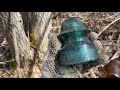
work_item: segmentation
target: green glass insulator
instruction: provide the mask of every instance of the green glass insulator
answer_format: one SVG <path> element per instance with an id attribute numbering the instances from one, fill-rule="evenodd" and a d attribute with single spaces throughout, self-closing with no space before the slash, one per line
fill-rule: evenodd
<path id="1" fill-rule="evenodd" d="M 69 18 L 64 21 L 63 22 L 61 28 L 61 32 L 59 36 L 58 34 L 58 38 L 62 45 L 62 46 L 59 52 L 59 56 L 58 61 L 59 59 L 59 64 L 65 66 L 73 65 L 81 63 L 84 63 L 92 61 L 96 61 L 100 58 L 99 57 L 96 47 L 95 49 L 95 45 L 91 42 L 89 40 L 87 35 L 92 31 L 88 30 L 80 19 L 76 17 L 71 17 L 73 18 Z"/>

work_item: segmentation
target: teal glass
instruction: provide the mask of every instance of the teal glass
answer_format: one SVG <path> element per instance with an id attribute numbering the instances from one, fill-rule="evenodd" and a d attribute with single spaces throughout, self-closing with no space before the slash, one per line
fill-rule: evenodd
<path id="1" fill-rule="evenodd" d="M 91 42 L 89 40 L 87 36 L 91 31 L 86 28 L 80 19 L 76 17 L 71 17 L 73 18 L 69 18 L 64 21 L 63 22 L 61 28 L 61 32 L 59 36 L 58 34 L 58 38 L 62 45 L 60 51 L 59 49 L 59 54 L 58 61 L 59 59 L 59 64 L 63 66 L 75 65 L 80 63 L 84 63 L 92 61 L 96 61 L 100 58 L 99 57 L 96 47 L 95 49 L 95 45 Z"/>

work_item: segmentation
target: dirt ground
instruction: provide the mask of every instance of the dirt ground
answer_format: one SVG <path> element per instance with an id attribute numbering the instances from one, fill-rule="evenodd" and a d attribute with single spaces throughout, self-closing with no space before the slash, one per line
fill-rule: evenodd
<path id="1" fill-rule="evenodd" d="M 106 52 L 110 52 L 106 54 L 110 56 L 111 52 L 110 51 L 111 50 L 119 51 L 117 50 L 119 50 L 119 38 L 118 40 L 120 33 L 120 24 L 119 26 L 120 20 L 119 21 L 120 16 L 120 12 L 56 12 L 53 14 L 52 23 L 52 27 L 51 32 L 56 33 L 57 36 L 60 32 L 60 27 L 63 20 L 70 17 L 78 17 L 82 20 L 86 27 L 99 34 L 100 33 L 101 33 L 99 37 L 99 39 L 102 43 L 104 45 L 110 43 L 110 46 L 109 51 L 107 50 Z M 0 33 L 0 78 L 15 78 L 16 76 L 16 72 L 13 70 L 9 70 L 8 66 L 7 68 L 8 63 L 13 62 L 12 60 L 8 60 L 6 57 L 9 47 L 8 48 L 7 42 L 1 32 Z M 97 72 L 97 68 L 100 66 L 97 66 L 87 72 L 86 74 L 85 72 L 85 76 L 89 78 L 90 77 L 96 78 L 98 77 L 97 73 L 94 72 Z M 118 20 L 114 22 L 114 20 L 116 20 L 117 18 Z M 104 31 L 104 32 L 101 31 L 105 30 Z M 115 43 L 117 43 L 118 41 L 118 44 Z M 112 54 L 111 57 L 113 56 Z M 113 24 L 110 24 L 111 23 Z"/>

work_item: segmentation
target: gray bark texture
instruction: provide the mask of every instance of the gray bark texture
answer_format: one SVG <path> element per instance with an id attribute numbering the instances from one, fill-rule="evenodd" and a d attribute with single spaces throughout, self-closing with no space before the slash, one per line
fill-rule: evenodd
<path id="1" fill-rule="evenodd" d="M 24 61 L 30 59 L 30 44 L 29 40 L 25 34 L 23 25 L 23 21 L 20 13 L 18 12 L 1 12 L 0 15 L 0 28 L 1 28 L 3 33 L 7 40 L 11 48 L 10 47 L 11 51 L 15 52 L 14 47 L 14 38 L 13 38 L 14 36 L 12 32 L 14 31 L 14 34 L 17 36 L 15 36 L 17 45 L 18 50 L 19 54 L 19 56 L 21 63 L 22 63 L 26 62 Z"/>
<path id="2" fill-rule="evenodd" d="M 40 63 L 42 60 L 44 55 L 47 50 L 48 44 L 48 33 L 50 32 L 51 22 L 51 13 L 49 12 L 0 12 L 0 29 L 1 31 L 4 35 L 7 40 L 10 47 L 11 52 L 13 52 L 14 59 L 16 62 L 16 66 L 17 64 L 18 68 L 30 67 L 29 70 L 33 70 L 28 72 L 35 73 L 35 72 L 34 68 L 36 63 Z M 37 73 L 34 75 L 31 76 L 33 77 L 37 77 L 38 74 Z M 39 73 L 40 75 L 40 72 Z"/>

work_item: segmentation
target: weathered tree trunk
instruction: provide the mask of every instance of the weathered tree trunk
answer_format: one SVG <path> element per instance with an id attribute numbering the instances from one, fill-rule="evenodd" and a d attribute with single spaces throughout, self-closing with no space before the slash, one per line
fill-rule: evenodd
<path id="1" fill-rule="evenodd" d="M 41 65 L 41 62 L 46 51 L 47 51 L 48 45 L 48 33 L 50 32 L 51 24 L 51 13 L 49 12 L 30 12 L 24 13 L 25 12 L 21 13 L 23 18 L 23 21 L 27 23 L 24 23 L 24 26 L 25 24 L 27 31 L 26 29 L 26 33 L 30 38 L 31 44 L 32 42 L 31 47 L 35 48 L 34 49 L 33 63 L 29 66 L 31 66 L 30 68 L 31 72 L 29 73 L 33 76 L 31 77 L 35 77 L 34 74 L 37 70 L 37 73 L 39 73 L 37 69 L 39 68 L 39 65 Z M 30 33 L 27 33 L 28 32 Z"/>
<path id="2" fill-rule="evenodd" d="M 12 55 L 13 55 L 16 62 L 17 68 L 18 70 L 18 66 L 20 69 L 20 66 L 27 65 L 26 63 L 30 62 L 28 61 L 30 58 L 30 44 L 29 40 L 25 34 L 23 25 L 23 21 L 20 13 L 18 12 L 1 12 L 0 15 L 0 28 L 1 28 L 3 33 L 7 40 L 10 46 L 10 51 L 11 49 Z"/>
<path id="3" fill-rule="evenodd" d="M 30 68 L 28 69 L 33 71 L 30 71 L 32 76 L 35 77 L 33 73 L 34 73 L 35 69 L 40 67 L 36 67 L 34 70 L 34 66 L 37 66 L 39 64 L 43 57 L 47 49 L 48 45 L 48 36 L 47 38 L 49 31 L 50 33 L 51 19 L 51 13 L 49 12 L 21 12 L 23 13 L 15 12 L 0 12 L 0 28 L 2 31 L 2 32 L 7 40 L 9 44 L 11 52 L 12 51 L 14 51 L 14 53 L 11 53 L 15 56 L 14 59 L 16 60 L 17 66 L 25 68 Z M 30 48 L 33 47 L 34 49 Z M 40 73 L 41 72 L 37 73 L 40 74 Z M 38 71 L 40 71 L 39 69 Z"/>
<path id="4" fill-rule="evenodd" d="M 34 41 L 33 40 L 33 45 L 40 51 L 39 56 L 40 57 L 42 57 L 40 59 L 42 60 L 43 55 L 41 54 L 44 54 L 46 52 L 48 45 L 47 47 L 48 43 L 48 34 L 50 31 L 51 24 L 51 20 L 50 16 L 51 18 L 51 13 L 41 12 L 42 13 L 36 12 L 35 13 L 31 13 L 31 22 L 30 26 L 31 24 L 30 36 Z"/>

